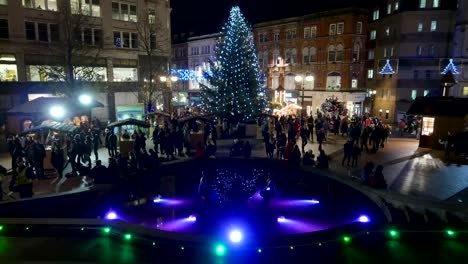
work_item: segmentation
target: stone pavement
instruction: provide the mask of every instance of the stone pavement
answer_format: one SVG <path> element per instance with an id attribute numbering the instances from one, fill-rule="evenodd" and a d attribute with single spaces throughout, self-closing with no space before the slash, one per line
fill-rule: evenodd
<path id="1" fill-rule="evenodd" d="M 374 154 L 363 153 L 356 168 L 350 168 L 341 165 L 342 150 L 346 137 L 329 135 L 328 141 L 322 147 L 331 157 L 330 169 L 325 174 L 352 185 L 356 188 L 362 188 L 356 180 L 351 180 L 351 176 L 360 176 L 362 167 L 368 160 L 384 166 L 384 175 L 389 186 L 387 191 L 372 190 L 373 193 L 377 193 L 391 199 L 396 199 L 404 203 L 411 197 L 411 201 L 420 201 L 439 202 L 443 201 L 452 202 L 460 206 L 465 206 L 465 200 L 468 204 L 468 165 L 444 164 L 442 151 L 418 148 L 418 140 L 409 138 L 390 138 L 385 147 Z M 51 183 L 53 179 L 36 181 L 34 189 L 35 195 L 55 193 L 55 184 Z M 262 140 L 248 139 L 252 146 L 252 157 L 267 158 Z M 83 186 L 83 177 L 73 177 L 65 181 L 60 187 L 60 191 L 70 190 Z M 233 140 L 218 140 L 218 146 L 217 157 L 228 157 Z M 0 164 L 7 168 L 11 168 L 9 155 L 5 153 L 0 153 Z M 108 157 L 106 148 L 100 148 L 99 153 L 100 158 L 106 166 Z M 318 155 L 318 143 L 308 143 L 305 150 L 313 149 L 315 155 Z M 323 172 L 314 168 L 306 168 L 312 172 L 319 174 Z M 7 180 L 3 181 L 3 189 L 7 190 Z M 147 149 L 154 147 L 148 139 Z M 189 158 L 185 157 L 171 162 L 179 162 Z"/>

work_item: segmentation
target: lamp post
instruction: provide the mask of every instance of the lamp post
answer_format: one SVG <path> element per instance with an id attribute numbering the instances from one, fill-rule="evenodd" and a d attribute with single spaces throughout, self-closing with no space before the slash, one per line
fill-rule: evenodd
<path id="1" fill-rule="evenodd" d="M 172 97 L 172 84 L 178 81 L 178 77 L 176 76 L 160 76 L 160 81 L 165 84 L 165 89 L 163 93 L 164 104 L 164 108 L 165 110 L 167 109 L 169 113 L 172 113 L 172 103 L 171 105 Z"/>
<path id="2" fill-rule="evenodd" d="M 304 111 L 304 101 L 305 85 L 305 81 L 308 82 L 312 82 L 314 81 L 314 77 L 311 75 L 307 75 L 304 77 L 300 75 L 296 75 L 295 78 L 295 80 L 296 82 L 301 84 L 301 89 L 302 93 L 301 98 L 301 120 L 303 119 Z"/>
<path id="3" fill-rule="evenodd" d="M 376 90 L 372 90 L 368 93 L 371 95 L 371 108 L 370 112 L 371 116 L 373 116 L 374 106 L 375 96 L 377 92 Z"/>

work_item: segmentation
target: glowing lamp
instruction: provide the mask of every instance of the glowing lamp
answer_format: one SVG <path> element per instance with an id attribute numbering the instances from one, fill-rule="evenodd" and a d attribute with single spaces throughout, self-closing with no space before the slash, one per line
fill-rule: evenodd
<path id="1" fill-rule="evenodd" d="M 229 237 L 230 241 L 236 243 L 240 242 L 242 239 L 242 234 L 241 232 L 237 230 L 234 230 L 230 232 Z"/>

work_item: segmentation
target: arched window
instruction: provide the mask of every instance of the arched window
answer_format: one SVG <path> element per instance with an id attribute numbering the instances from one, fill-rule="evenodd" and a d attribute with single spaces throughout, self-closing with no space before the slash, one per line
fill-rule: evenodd
<path id="1" fill-rule="evenodd" d="M 315 47 L 311 47 L 309 51 L 310 57 L 310 62 L 317 62 L 317 51 Z"/>
<path id="2" fill-rule="evenodd" d="M 298 61 L 297 56 L 297 49 L 292 49 L 291 54 L 291 63 L 293 64 L 297 64 Z"/>
<path id="3" fill-rule="evenodd" d="M 304 50 L 302 52 L 303 58 L 303 64 L 305 64 L 309 63 L 309 49 L 310 48 L 306 47 L 302 49 Z"/>
<path id="4" fill-rule="evenodd" d="M 332 72 L 327 75 L 327 84 L 326 89 L 329 90 L 340 90 L 341 86 L 341 74 L 338 72 Z"/>
<path id="5" fill-rule="evenodd" d="M 274 89 L 277 89 L 279 85 L 279 74 L 277 73 L 273 73 L 271 83 L 272 83 L 272 87 L 270 88 Z"/>
<path id="6" fill-rule="evenodd" d="M 269 57 L 268 51 L 264 51 L 263 53 L 262 60 L 263 58 L 263 62 L 262 62 L 264 66 L 268 66 L 269 62 L 269 58 L 268 55 Z"/>
<path id="7" fill-rule="evenodd" d="M 334 62 L 335 60 L 335 55 L 336 57 L 335 51 L 335 47 L 336 46 L 330 45 L 328 49 L 328 61 L 330 62 Z"/>
<path id="8" fill-rule="evenodd" d="M 343 60 L 343 45 L 340 44 L 336 46 L 336 54 L 335 61 L 340 62 L 344 61 Z"/>
<path id="9" fill-rule="evenodd" d="M 289 73 L 285 75 L 284 84 L 285 91 L 286 90 L 295 90 L 296 86 L 295 79 L 295 74 Z"/>
<path id="10" fill-rule="evenodd" d="M 291 50 L 287 49 L 285 52 L 285 62 L 286 64 L 290 64 L 292 59 L 291 57 L 292 53 L 291 55 Z"/>
<path id="11" fill-rule="evenodd" d="M 360 60 L 360 45 L 359 43 L 355 43 L 353 49 L 353 63 L 358 63 Z"/>
<path id="12" fill-rule="evenodd" d="M 277 49 L 273 51 L 273 56 L 274 64 L 279 65 L 277 64 L 281 64 L 281 59 L 279 49 L 278 51 Z"/>

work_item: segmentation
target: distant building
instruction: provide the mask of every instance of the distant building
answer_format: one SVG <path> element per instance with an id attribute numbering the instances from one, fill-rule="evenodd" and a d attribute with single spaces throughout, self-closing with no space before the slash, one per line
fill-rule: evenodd
<path id="1" fill-rule="evenodd" d="M 285 101 L 296 103 L 300 105 L 304 102 L 303 109 L 308 114 L 315 113 L 327 99 L 333 96 L 345 102 L 350 114 L 363 114 L 366 94 L 366 73 L 365 69 L 368 11 L 364 9 L 352 8 L 345 8 L 278 20 L 258 23 L 253 26 L 256 49 L 257 49 L 259 62 L 267 79 L 267 87 L 272 100 L 277 103 Z M 302 76 L 300 80 L 295 77 Z"/>
<path id="2" fill-rule="evenodd" d="M 460 74 L 455 76 L 459 84 L 452 88 L 451 94 L 455 96 L 464 97 L 468 97 L 468 33 L 468 1 L 464 0 L 462 1 L 458 1 L 458 6 L 455 18 L 455 28 L 453 43 L 454 52 L 452 57 L 454 58 L 460 70 Z"/>

